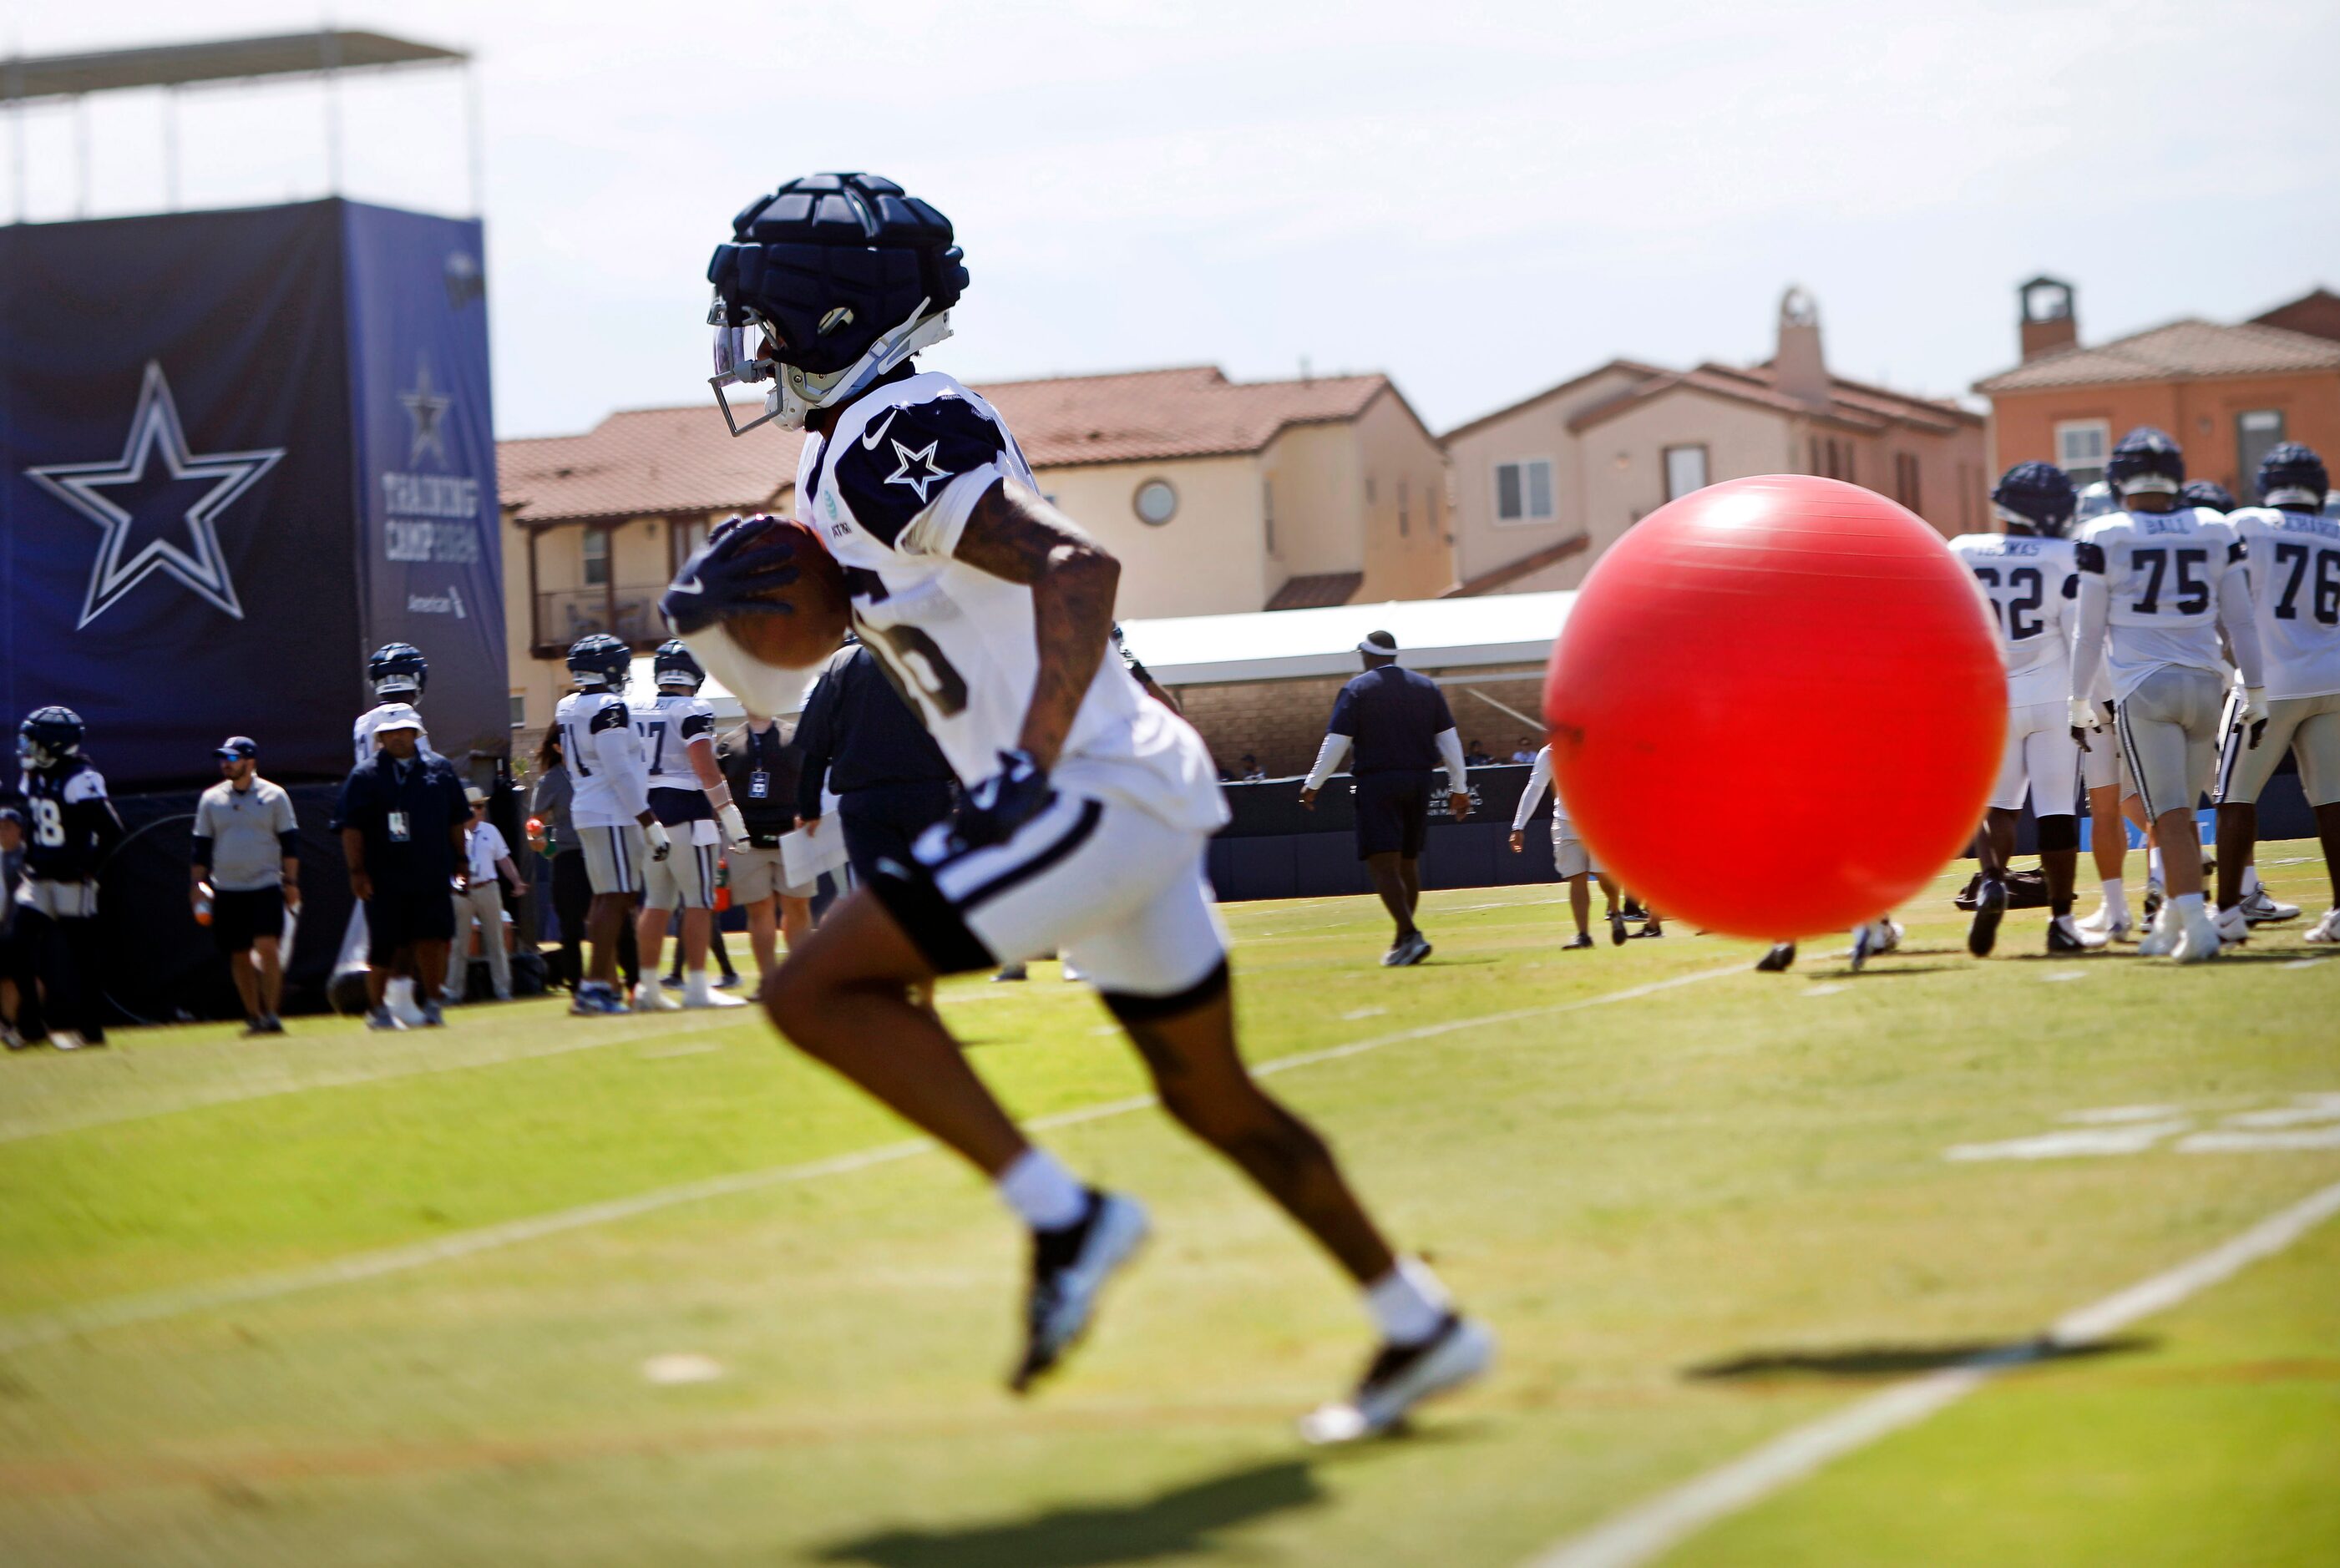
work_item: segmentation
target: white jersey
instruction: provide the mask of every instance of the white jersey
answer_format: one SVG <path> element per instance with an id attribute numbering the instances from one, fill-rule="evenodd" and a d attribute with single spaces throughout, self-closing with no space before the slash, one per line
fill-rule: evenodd
<path id="1" fill-rule="evenodd" d="M 631 712 L 621 695 L 604 689 L 577 691 L 560 699 L 554 723 L 560 731 L 563 758 L 572 781 L 571 819 L 578 827 L 634 824 L 647 806 L 647 759 L 633 727 Z M 615 731 L 622 741 L 605 747 L 601 737 Z"/>
<path id="2" fill-rule="evenodd" d="M 377 733 L 384 721 L 392 716 L 420 720 L 419 711 L 411 704 L 400 702 L 384 702 L 362 715 L 355 721 L 352 737 L 355 764 L 362 764 L 372 759 L 377 748 Z M 418 732 L 418 750 L 423 754 L 433 754 L 426 732 Z"/>
<path id="3" fill-rule="evenodd" d="M 1535 754 L 1530 775 L 1524 786 L 1515 811 L 1512 828 L 1515 832 L 1523 830 L 1532 817 L 1536 806 L 1546 786 L 1551 788 L 1552 796 L 1552 820 L 1558 823 L 1566 823 L 1570 821 L 1565 803 L 1553 776 L 1551 747 L 1548 744 Z"/>
<path id="4" fill-rule="evenodd" d="M 1016 746 L 1037 678 L 1037 654 L 1032 591 L 953 558 L 960 535 L 977 501 L 1003 475 L 1036 488 L 1025 456 L 991 406 L 947 375 L 928 372 L 883 385 L 849 406 L 830 435 L 804 443 L 797 480 L 799 511 L 821 533 L 849 577 L 854 622 L 864 642 L 907 695 L 961 781 L 972 784 L 998 771 L 1000 754 Z M 1106 653 L 1081 702 L 1052 777 L 1060 789 L 1135 807 L 1173 827 L 1206 834 L 1228 817 L 1206 748 L 1182 718 L 1145 696 L 1121 660 Z"/>
<path id="5" fill-rule="evenodd" d="M 2201 669 L 2225 682 L 2227 666 L 2219 646 L 2220 587 L 2227 571 L 2240 563 L 2241 552 L 2233 530 L 2221 515 L 2207 508 L 2179 507 L 2166 513 L 2116 511 L 2090 521 L 2076 541 L 2076 563 L 2080 572 L 2101 574 L 2107 589 L 2108 610 L 2105 657 L 2117 700 L 2124 700 L 2150 673 L 2170 666 Z"/>
<path id="6" fill-rule="evenodd" d="M 2227 516 L 2245 550 L 2246 573 L 2262 649 L 2267 695 L 2278 699 L 2340 694 L 2340 521 L 2313 513 L 2250 507 Z"/>
<path id="7" fill-rule="evenodd" d="M 630 704 L 633 726 L 645 752 L 646 780 L 651 789 L 704 790 L 688 754 L 689 743 L 701 737 L 712 742 L 715 733 L 712 705 L 695 695 L 655 693 L 648 698 Z"/>
<path id="8" fill-rule="evenodd" d="M 1988 602 L 2008 683 L 2009 706 L 2065 702 L 2069 687 L 2069 647 L 2077 617 L 2070 613 L 2077 591 L 2075 543 L 2066 539 L 2026 535 L 1977 534 L 1954 537 L 1949 547 L 1972 572 Z"/>

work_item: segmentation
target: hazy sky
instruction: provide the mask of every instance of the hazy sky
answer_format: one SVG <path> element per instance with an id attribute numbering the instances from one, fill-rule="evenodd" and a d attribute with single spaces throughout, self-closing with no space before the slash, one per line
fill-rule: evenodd
<path id="1" fill-rule="evenodd" d="M 950 341 L 927 360 L 971 380 L 1208 361 L 1240 378 L 1379 368 L 1439 430 L 1620 354 L 1671 364 L 1766 356 L 1778 295 L 1792 281 L 1814 291 L 1836 369 L 1932 394 L 1953 394 L 2014 359 L 2014 283 L 2044 270 L 2077 282 L 2083 337 L 2094 340 L 2188 313 L 2234 320 L 2340 277 L 2340 7 L 2324 3 L 2198 5 L 1517 4 L 854 4 L 342 3 L 0 0 L 0 48 L 45 53 L 337 25 L 393 32 L 477 51 L 500 434 L 581 429 L 610 409 L 705 397 L 704 261 L 737 208 L 796 173 L 852 167 L 887 173 L 952 217 L 974 278 Z M 325 190 L 323 95 L 312 85 L 181 96 L 182 192 L 190 206 L 283 200 Z M 443 211 L 470 206 L 461 87 L 449 73 L 406 73 L 343 85 L 346 193 Z M 132 94 L 87 110 L 92 212 L 152 211 L 164 201 L 160 94 Z M 70 217 L 76 199 L 74 114 L 54 107 L 23 115 L 30 216 Z"/>

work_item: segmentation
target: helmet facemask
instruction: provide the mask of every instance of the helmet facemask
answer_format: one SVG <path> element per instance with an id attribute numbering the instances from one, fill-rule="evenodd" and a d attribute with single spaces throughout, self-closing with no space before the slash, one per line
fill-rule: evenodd
<path id="1" fill-rule="evenodd" d="M 929 299 L 922 299 L 908 318 L 878 338 L 858 360 L 840 370 L 818 374 L 785 361 L 785 337 L 778 327 L 749 307 L 738 308 L 744 325 L 729 325 L 731 311 L 718 291 L 708 316 L 715 330 L 714 358 L 717 372 L 709 381 L 732 436 L 737 437 L 765 423 L 777 421 L 783 429 L 801 429 L 813 410 L 848 401 L 914 354 L 952 335 L 948 311 L 926 315 Z M 729 384 L 752 384 L 768 381 L 774 383 L 765 396 L 765 413 L 742 424 L 722 390 Z M 759 353 L 750 354 L 746 344 L 752 331 L 764 335 Z"/>

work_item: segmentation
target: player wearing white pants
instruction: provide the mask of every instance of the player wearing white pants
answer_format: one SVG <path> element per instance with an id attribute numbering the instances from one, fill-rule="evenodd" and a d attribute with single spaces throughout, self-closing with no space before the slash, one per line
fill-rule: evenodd
<path id="1" fill-rule="evenodd" d="M 2067 700 L 2069 685 L 2070 608 L 2078 594 L 2076 546 L 2066 537 L 2077 498 L 2068 478 L 2048 463 L 2027 462 L 2009 468 L 1990 494 L 2002 533 L 1960 536 L 1949 547 L 1970 571 L 1989 616 L 2007 674 L 2008 717 L 2001 765 L 1975 849 L 1982 868 L 1968 947 L 1978 958 L 1992 952 L 2008 901 L 2004 878 L 2027 793 L 2038 822 L 2038 847 L 2051 906 L 2046 949 L 2053 954 L 2102 946 L 2107 937 L 2081 930 L 2070 917 L 2079 842 L 2076 802 L 2081 754 Z M 1867 942 L 1855 932 L 1856 968 Z"/>
<path id="2" fill-rule="evenodd" d="M 2317 943 L 2340 942 L 2340 522 L 2320 515 L 2329 478 L 2320 457 L 2302 444 L 2283 442 L 2266 454 L 2256 478 L 2267 506 L 2236 511 L 2229 520 L 2246 554 L 2253 621 L 2267 663 L 2263 716 L 2239 732 L 2221 770 L 2218 815 L 2220 918 L 2222 932 L 2250 922 L 2260 902 L 2269 906 L 2259 918 L 2278 918 L 2285 909 L 2230 872 L 2257 840 L 2257 799 L 2287 747 L 2296 759 L 2304 792 L 2315 813 L 2332 887 L 2332 904 L 2305 939 Z"/>
<path id="3" fill-rule="evenodd" d="M 1523 833 L 1547 786 L 1552 789 L 1552 804 L 1550 830 L 1556 875 L 1569 886 L 1571 908 L 1577 935 L 1562 951 L 1587 950 L 1594 945 L 1590 935 L 1590 880 L 1598 878 L 1604 894 L 1612 945 L 1621 945 L 1629 939 L 1615 885 L 1594 863 L 1587 845 L 1575 834 L 1571 818 L 1553 775 L 1550 745 L 1536 752 L 1530 774 L 1516 807 L 1508 843 L 1513 853 L 1523 853 Z"/>
<path id="4" fill-rule="evenodd" d="M 2175 440 L 2147 427 L 2126 435 L 2107 460 L 2107 475 L 2125 508 L 2091 521 L 2078 540 L 2079 615 L 2071 676 L 2072 724 L 2092 724 L 2097 710 L 2087 699 L 2100 667 L 2111 672 L 2121 745 L 2163 853 L 2169 895 L 2140 945 L 2140 953 L 2194 963 L 2217 955 L 2221 933 L 2204 906 L 2199 839 L 2193 821 L 2196 797 L 2212 784 L 2226 667 L 2219 651 L 2222 629 L 2251 692 L 2245 718 L 2259 716 L 2261 647 L 2243 564 L 2245 550 L 2226 519 L 2209 509 L 2176 505 L 2185 463 Z"/>
<path id="5" fill-rule="evenodd" d="M 592 633 L 572 644 L 567 662 L 577 689 L 559 701 L 554 719 L 573 786 L 570 814 L 584 857 L 592 899 L 588 916 L 589 973 L 573 991 L 572 1015 L 608 1016 L 630 1011 L 617 986 L 618 942 L 642 890 L 642 867 L 666 858 L 673 847 L 666 829 L 650 808 L 648 789 L 649 761 L 623 695 L 633 657 L 630 645 L 607 633 Z"/>
<path id="6" fill-rule="evenodd" d="M 859 174 L 811 176 L 751 205 L 711 263 L 719 379 L 771 380 L 770 415 L 806 426 L 794 493 L 800 523 L 752 519 L 714 532 L 661 599 L 662 613 L 749 713 L 794 712 L 811 664 L 828 655 L 840 585 L 862 642 L 913 707 L 965 788 L 953 817 L 914 844 L 909 865 L 882 855 L 864 888 L 840 902 L 763 988 L 771 1021 L 795 1046 L 848 1078 L 984 1174 L 1032 1237 L 1024 1346 L 1010 1384 L 1019 1390 L 1056 1366 L 1090 1324 L 1100 1293 L 1143 1241 L 1148 1220 L 1135 1198 L 1088 1188 L 1012 1121 L 939 1018 L 913 1002 L 912 989 L 942 974 L 1061 947 L 1106 1001 L 1149 1068 L 1165 1110 L 1234 1163 L 1324 1248 L 1356 1285 L 1383 1343 L 1361 1381 L 1304 1423 L 1315 1441 L 1345 1441 L 1385 1431 L 1421 1401 L 1478 1376 L 1492 1358 L 1488 1330 L 1456 1313 L 1426 1265 L 1394 1254 L 1318 1134 L 1259 1087 L 1238 1050 L 1223 937 L 1202 878 L 1206 843 L 1227 818 L 1207 749 L 1183 719 L 1145 692 L 1108 646 L 1120 564 L 1043 498 L 1024 454 L 992 406 L 946 374 L 911 370 L 909 354 L 939 338 L 967 276 L 946 219 L 886 181 Z M 774 638 L 796 667 L 779 670 L 732 636 L 751 616 L 768 629 L 784 616 L 814 636 Z"/>

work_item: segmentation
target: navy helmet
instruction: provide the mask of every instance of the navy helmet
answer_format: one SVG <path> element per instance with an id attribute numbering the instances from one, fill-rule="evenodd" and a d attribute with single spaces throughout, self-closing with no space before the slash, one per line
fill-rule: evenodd
<path id="1" fill-rule="evenodd" d="M 69 759 L 78 755 L 86 733 L 83 719 L 73 710 L 60 705 L 45 705 L 32 712 L 20 725 L 18 741 L 19 760 L 31 771 L 45 772 L 56 768 Z"/>
<path id="2" fill-rule="evenodd" d="M 2059 468 L 2043 461 L 2026 461 L 2009 468 L 1990 493 L 1999 520 L 2049 537 L 2063 537 L 2070 530 L 2077 505 L 2077 492 L 2069 477 Z"/>
<path id="3" fill-rule="evenodd" d="M 685 643 L 678 638 L 662 643 L 655 651 L 653 666 L 656 685 L 662 689 L 669 685 L 683 685 L 695 694 L 706 679 L 705 670 Z"/>
<path id="4" fill-rule="evenodd" d="M 2279 507 L 2292 505 L 2315 509 L 2322 508 L 2330 482 L 2323 459 L 2310 448 L 2302 443 L 2286 441 L 2271 448 L 2260 460 L 2256 481 L 2264 504 Z"/>
<path id="5" fill-rule="evenodd" d="M 2182 449 L 2172 437 L 2156 427 L 2141 426 L 2128 431 L 2113 449 L 2104 472 L 2115 494 L 2123 497 L 2135 493 L 2158 493 L 2175 496 L 2186 480 Z"/>
<path id="6" fill-rule="evenodd" d="M 419 648 L 403 641 L 386 644 L 372 654 L 368 662 L 368 676 L 379 701 L 411 700 L 421 695 L 427 684 L 428 663 Z"/>
<path id="7" fill-rule="evenodd" d="M 577 640 L 569 650 L 566 662 L 579 688 L 602 687 L 613 692 L 621 692 L 628 683 L 632 659 L 631 648 L 623 640 L 606 633 L 591 633 Z"/>
<path id="8" fill-rule="evenodd" d="M 2098 517 L 2119 509 L 2110 486 L 2104 480 L 2098 479 L 2080 488 L 2077 494 L 2074 517 L 2075 528 Z"/>
<path id="9" fill-rule="evenodd" d="M 949 336 L 947 314 L 969 281 L 949 221 L 934 208 L 878 174 L 838 173 L 800 177 L 750 202 L 733 219 L 731 240 L 716 247 L 706 274 L 715 291 L 708 320 L 716 330 L 713 390 L 734 436 L 773 419 L 788 429 L 802 428 L 810 410 L 846 401 L 921 349 Z M 743 424 L 734 419 L 724 387 L 773 380 L 763 416 Z"/>
<path id="10" fill-rule="evenodd" d="M 2179 505 L 2210 508 L 2222 514 L 2236 509 L 2238 503 L 2231 492 L 2215 480 L 2198 479 L 2186 482 L 2178 491 Z"/>

